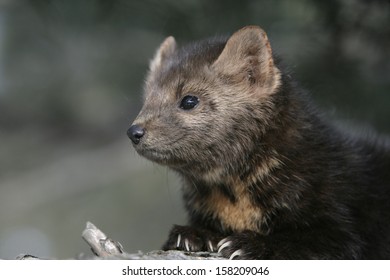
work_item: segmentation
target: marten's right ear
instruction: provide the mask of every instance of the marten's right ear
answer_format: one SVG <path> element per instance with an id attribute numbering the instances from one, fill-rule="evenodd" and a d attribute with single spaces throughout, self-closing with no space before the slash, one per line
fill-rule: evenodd
<path id="1" fill-rule="evenodd" d="M 151 62 L 150 63 L 149 67 L 152 72 L 154 71 L 162 65 L 166 59 L 174 53 L 176 48 L 176 43 L 174 37 L 170 36 L 163 41 L 163 42 L 160 46 Z"/>
<path id="2" fill-rule="evenodd" d="M 256 84 L 268 92 L 272 92 L 275 87 L 277 87 L 280 81 L 280 72 L 274 64 L 272 52 L 270 44 L 266 34 L 260 27 L 254 26 L 247 26 L 234 33 L 228 40 L 222 52 L 215 62 L 213 63 L 212 68 L 219 73 L 227 77 L 233 81 L 240 82 L 244 82 L 251 85 Z"/>

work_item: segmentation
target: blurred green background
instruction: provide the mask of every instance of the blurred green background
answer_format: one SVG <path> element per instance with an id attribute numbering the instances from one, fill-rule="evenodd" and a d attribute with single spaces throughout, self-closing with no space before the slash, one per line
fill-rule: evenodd
<path id="1" fill-rule="evenodd" d="M 81 252 L 90 252 L 80 236 L 86 221 L 92 221 L 112 238 L 120 241 L 128 252 L 147 251 L 160 247 L 173 223 L 186 223 L 180 196 L 180 180 L 166 169 L 141 159 L 135 152 L 126 136 L 126 130 L 140 109 L 143 81 L 148 63 L 161 41 L 168 35 L 174 35 L 179 43 L 219 34 L 229 34 L 246 25 L 260 25 L 269 35 L 274 52 L 281 56 L 284 62 L 303 87 L 311 92 L 315 100 L 333 117 L 340 117 L 348 122 L 365 124 L 383 133 L 390 133 L 390 5 L 388 0 L 309 0 L 227 1 L 185 0 L 181 1 L 79 0 L 1 0 L 0 5 L 0 258 L 13 258 L 20 253 L 28 253 L 42 257 L 57 258 L 71 258 Z"/>

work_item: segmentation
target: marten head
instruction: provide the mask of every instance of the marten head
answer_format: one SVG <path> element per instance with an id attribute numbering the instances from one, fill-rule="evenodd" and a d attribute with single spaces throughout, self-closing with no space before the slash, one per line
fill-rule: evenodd
<path id="1" fill-rule="evenodd" d="M 275 66 L 270 45 L 265 33 L 260 27 L 248 26 L 236 32 L 229 38 L 216 38 L 190 44 L 178 49 L 174 37 L 167 37 L 157 51 L 151 63 L 144 90 L 144 106 L 127 133 L 138 153 L 155 162 L 169 166 L 178 171 L 200 175 L 204 172 L 229 169 L 241 162 L 245 163 L 254 146 L 259 146 L 262 136 L 266 131 L 275 109 L 271 96 L 277 91 L 281 81 L 280 70 Z"/>

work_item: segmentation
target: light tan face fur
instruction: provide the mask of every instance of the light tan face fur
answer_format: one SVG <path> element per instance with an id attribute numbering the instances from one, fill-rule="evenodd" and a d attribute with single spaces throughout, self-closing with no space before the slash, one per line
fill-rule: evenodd
<path id="1" fill-rule="evenodd" d="M 190 168 L 207 176 L 212 169 L 221 176 L 242 155 L 248 152 L 261 137 L 274 111 L 273 104 L 269 98 L 277 89 L 280 84 L 280 73 L 273 62 L 270 45 L 264 31 L 257 27 L 246 27 L 233 34 L 227 41 L 219 40 L 198 43 L 198 45 L 177 49 L 174 37 L 169 37 L 162 43 L 150 65 L 150 69 L 145 85 L 145 96 L 144 105 L 134 123 L 145 129 L 145 135 L 135 147 L 140 154 L 154 161 L 184 172 Z M 187 95 L 198 96 L 199 102 L 193 109 L 187 110 L 180 108 L 180 101 Z"/>

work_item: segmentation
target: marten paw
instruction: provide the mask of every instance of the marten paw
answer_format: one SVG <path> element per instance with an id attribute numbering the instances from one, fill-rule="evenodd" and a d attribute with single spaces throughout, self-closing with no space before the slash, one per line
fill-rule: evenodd
<path id="1" fill-rule="evenodd" d="M 210 232 L 205 230 L 201 230 L 188 226 L 182 226 L 174 225 L 174 226 L 169 235 L 167 242 L 163 245 L 162 250 L 179 250 L 195 252 L 198 251 L 202 251 L 217 252 L 217 243 L 220 237 L 216 237 Z"/>
<path id="2" fill-rule="evenodd" d="M 257 259 L 261 258 L 263 253 L 263 249 L 261 237 L 257 233 L 250 231 L 246 231 L 234 234 L 221 240 L 217 245 L 218 251 L 223 257 L 231 259 Z"/>

